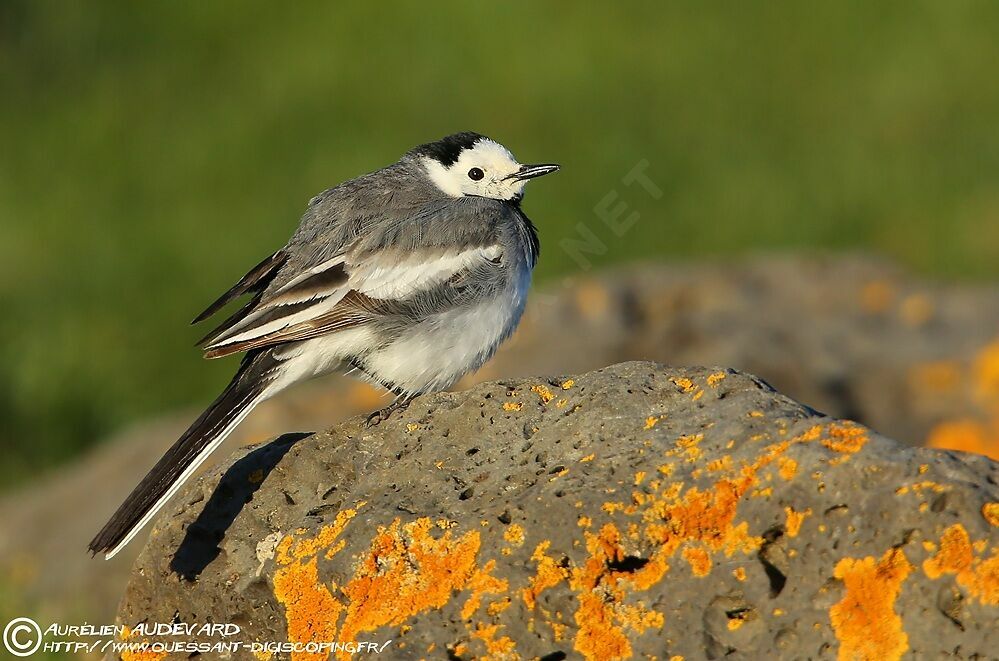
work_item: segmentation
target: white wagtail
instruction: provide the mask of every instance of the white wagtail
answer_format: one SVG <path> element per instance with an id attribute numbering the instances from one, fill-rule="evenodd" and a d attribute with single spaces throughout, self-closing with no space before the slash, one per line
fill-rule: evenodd
<path id="1" fill-rule="evenodd" d="M 507 148 L 481 134 L 463 132 L 414 148 L 391 166 L 338 185 L 313 198 L 288 244 L 262 261 L 193 321 L 201 322 L 241 295 L 250 294 L 251 299 L 199 342 L 207 359 L 246 351 L 233 381 L 154 466 L 90 543 L 90 550 L 111 559 L 144 526 L 255 405 L 295 383 L 332 372 L 353 373 L 396 394 L 395 405 L 421 394 L 444 390 L 488 360 L 519 323 L 539 249 L 537 231 L 520 207 L 526 181 L 559 170 L 557 164 L 520 165 Z"/>

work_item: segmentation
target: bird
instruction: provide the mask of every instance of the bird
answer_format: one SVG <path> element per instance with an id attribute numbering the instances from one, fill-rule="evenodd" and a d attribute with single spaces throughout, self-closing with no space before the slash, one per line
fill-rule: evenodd
<path id="1" fill-rule="evenodd" d="M 256 405 L 298 382 L 333 373 L 356 376 L 394 394 L 393 403 L 369 417 L 368 424 L 377 424 L 420 395 L 446 390 L 489 359 L 520 323 L 540 247 L 537 229 L 521 208 L 527 181 L 560 170 L 557 164 L 522 165 L 505 146 L 479 133 L 465 131 L 414 147 L 393 164 L 332 187 L 312 198 L 287 244 L 261 261 L 194 319 L 193 324 L 205 321 L 239 298 L 246 302 L 198 342 L 208 360 L 243 353 L 233 380 L 150 470 L 89 544 L 89 552 L 111 558 L 130 542 Z"/>

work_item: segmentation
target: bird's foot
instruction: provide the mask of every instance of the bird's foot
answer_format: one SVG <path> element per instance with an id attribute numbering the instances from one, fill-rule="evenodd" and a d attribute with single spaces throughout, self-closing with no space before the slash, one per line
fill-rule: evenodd
<path id="1" fill-rule="evenodd" d="M 412 400 L 407 398 L 394 401 L 392 404 L 374 412 L 367 418 L 366 424 L 369 428 L 389 419 L 394 412 L 399 411 L 403 411 L 408 407 Z"/>

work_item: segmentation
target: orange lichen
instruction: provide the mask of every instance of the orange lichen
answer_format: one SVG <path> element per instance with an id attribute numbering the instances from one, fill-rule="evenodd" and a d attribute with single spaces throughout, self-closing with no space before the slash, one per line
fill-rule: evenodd
<path id="1" fill-rule="evenodd" d="M 496 564 L 495 560 L 489 560 L 482 569 L 476 569 L 466 587 L 471 593 L 462 608 L 461 617 L 466 620 L 472 617 L 479 607 L 484 596 L 488 594 L 505 594 L 509 588 L 508 580 L 494 577 L 492 573 L 495 569 Z"/>
<path id="2" fill-rule="evenodd" d="M 970 569 L 974 559 L 969 536 L 962 524 L 954 524 L 945 530 L 941 538 L 937 554 L 923 562 L 923 570 L 929 578 L 935 579 L 947 573 L 955 573 L 959 574 Z"/>
<path id="3" fill-rule="evenodd" d="M 644 429 L 647 430 L 652 429 L 659 421 L 661 417 L 655 416 L 650 416 L 646 418 L 644 425 Z"/>
<path id="4" fill-rule="evenodd" d="M 999 340 L 998 338 L 980 351 L 976 357 L 972 366 L 975 391 L 977 396 L 986 401 L 992 400 L 994 402 L 999 396 Z"/>
<path id="5" fill-rule="evenodd" d="M 984 455 L 999 460 L 999 421 L 994 421 L 991 427 L 979 421 L 967 419 L 939 423 L 931 430 L 926 445 L 930 447 L 962 451 Z"/>
<path id="6" fill-rule="evenodd" d="M 698 460 L 702 454 L 698 446 L 700 442 L 704 439 L 704 434 L 698 434 L 692 435 L 685 435 L 678 438 L 675 443 L 675 448 L 664 453 L 668 456 L 677 456 L 682 455 L 687 463 L 692 463 Z"/>
<path id="7" fill-rule="evenodd" d="M 473 592 L 465 606 L 474 612 L 485 593 L 506 591 L 506 583 L 491 576 L 492 564 L 478 570 L 476 560 L 480 542 L 478 532 L 470 532 L 455 540 L 448 531 L 438 539 L 429 534 L 434 525 L 428 517 L 403 525 L 398 518 L 389 527 L 381 527 L 351 579 L 339 591 L 341 597 L 335 596 L 336 583 L 329 587 L 318 578 L 318 555 L 324 551 L 328 559 L 344 548 L 344 541 L 339 539 L 349 521 L 356 515 L 356 510 L 345 510 L 313 537 L 302 539 L 289 535 L 282 539 L 276 550 L 277 569 L 274 576 L 275 597 L 285 607 L 288 637 L 293 642 L 334 641 L 355 641 L 359 634 L 387 625 L 401 625 L 410 617 L 426 610 L 441 607 L 450 600 L 452 593 L 468 586 Z M 295 661 L 326 658 L 325 654 L 298 652 L 291 655 Z M 344 623 L 337 627 L 342 614 Z"/>
<path id="8" fill-rule="evenodd" d="M 755 479 L 755 476 L 744 476 L 738 480 L 722 479 L 710 491 L 703 491 L 693 486 L 680 498 L 665 497 L 654 501 L 644 515 L 647 522 L 646 537 L 660 548 L 661 552 L 670 555 L 686 541 L 700 541 L 713 551 L 724 551 L 728 557 L 735 552 L 750 552 L 756 550 L 762 542 L 761 538 L 749 535 L 747 523 L 734 524 L 738 502 Z"/>
<path id="9" fill-rule="evenodd" d="M 483 642 L 486 650 L 486 654 L 477 657 L 483 659 L 499 659 L 520 658 L 513 654 L 516 646 L 513 640 L 506 636 L 496 637 L 497 633 L 502 626 L 501 624 L 486 625 L 479 623 L 476 629 L 471 633 L 472 637 Z"/>
<path id="10" fill-rule="evenodd" d="M 747 573 L 744 567 L 736 567 L 732 572 L 733 575 L 737 580 L 741 582 L 745 581 L 747 577 Z"/>
<path id="11" fill-rule="evenodd" d="M 546 554 L 551 542 L 546 540 L 538 544 L 530 559 L 538 565 L 535 574 L 530 578 L 528 587 L 521 590 L 522 598 L 528 610 L 534 610 L 538 598 L 543 591 L 559 584 L 568 576 L 568 570 Z"/>
<path id="12" fill-rule="evenodd" d="M 961 375 L 959 365 L 953 361 L 937 361 L 916 366 L 912 369 L 909 376 L 912 386 L 916 390 L 927 390 L 937 392 L 945 392 L 954 390 L 960 385 Z"/>
<path id="13" fill-rule="evenodd" d="M 790 507 L 785 507 L 786 519 L 786 532 L 789 537 L 796 537 L 800 531 L 801 526 L 805 518 L 812 514 L 812 508 L 807 508 L 806 510 L 799 512 Z"/>
<path id="14" fill-rule="evenodd" d="M 862 288 L 860 294 L 861 306 L 867 313 L 876 314 L 886 311 L 893 303 L 895 296 L 895 289 L 893 284 L 884 280 L 876 280 L 866 283 Z"/>
<path id="15" fill-rule="evenodd" d="M 898 495 L 903 495 L 909 492 L 918 493 L 925 491 L 931 491 L 935 493 L 941 493 L 949 490 L 949 487 L 932 481 L 923 481 L 908 485 L 904 485 L 896 489 L 895 492 Z"/>
<path id="16" fill-rule="evenodd" d="M 692 380 L 688 378 L 684 377 L 671 377 L 671 381 L 680 388 L 683 392 L 688 393 L 693 392 L 696 387 Z"/>
<path id="17" fill-rule="evenodd" d="M 494 617 L 505 611 L 507 609 L 512 605 L 512 599 L 507 596 L 499 600 L 491 603 L 487 606 L 487 611 L 490 616 Z"/>
<path id="18" fill-rule="evenodd" d="M 504 540 L 507 542 L 516 546 L 521 546 L 525 540 L 525 532 L 523 527 L 518 524 L 510 524 L 504 532 Z"/>
<path id="19" fill-rule="evenodd" d="M 718 372 L 712 374 L 707 377 L 707 382 L 710 387 L 717 387 L 720 383 L 720 382 L 726 378 L 726 372 Z"/>
<path id="20" fill-rule="evenodd" d="M 649 628 L 663 626 L 662 613 L 647 609 L 641 601 L 636 605 L 626 603 L 628 588 L 637 573 L 613 568 L 626 556 L 622 548 L 620 533 L 613 524 L 607 523 L 598 534 L 585 533 L 587 550 L 590 554 L 584 564 L 571 570 L 570 586 L 576 593 L 579 606 L 574 617 L 578 627 L 574 648 L 587 659 L 598 660 L 624 659 L 631 656 L 632 648 L 625 630 L 630 629 L 640 634 Z"/>
<path id="21" fill-rule="evenodd" d="M 167 657 L 168 653 L 165 651 L 151 651 L 153 650 L 138 651 L 126 650 L 121 651 L 121 657 L 122 661 L 161 661 Z"/>
<path id="22" fill-rule="evenodd" d="M 347 641 L 357 640 L 360 633 L 374 630 L 382 626 L 402 624 L 408 618 L 421 612 L 441 607 L 449 601 L 452 593 L 463 588 L 475 573 L 480 540 L 479 531 L 471 531 L 456 539 L 448 532 L 438 539 L 429 534 L 432 524 L 427 517 L 402 525 L 397 518 L 387 527 L 380 527 L 367 556 L 363 558 L 353 577 L 343 590 L 350 603 L 341 629 L 341 639 Z"/>
<path id="23" fill-rule="evenodd" d="M 435 526 L 443 530 L 447 530 L 451 528 L 455 527 L 459 524 L 457 522 L 444 518 L 436 519 Z"/>
<path id="24" fill-rule="evenodd" d="M 923 571 L 929 579 L 936 579 L 947 574 L 955 574 L 957 583 L 966 589 L 970 597 L 976 598 L 984 605 L 999 605 L 999 548 L 994 549 L 991 557 L 983 560 L 976 557 L 976 546 L 979 553 L 985 548 L 986 544 L 972 543 L 966 530 L 962 524 L 956 523 L 946 529 L 941 537 L 937 553 L 923 562 Z"/>
<path id="25" fill-rule="evenodd" d="M 971 595 L 978 598 L 981 603 L 993 606 L 999 605 L 999 549 L 995 549 L 991 557 L 981 561 L 975 567 L 974 574 L 967 579 L 966 583 L 962 583 L 967 587 Z M 959 583 L 962 581 L 959 576 Z"/>
<path id="26" fill-rule="evenodd" d="M 934 313 L 934 307 L 932 302 L 926 295 L 915 293 L 906 297 L 901 303 L 899 309 L 899 315 L 905 324 L 912 326 L 920 326 L 924 324 L 932 318 Z"/>
<path id="27" fill-rule="evenodd" d="M 641 567 L 622 576 L 610 567 L 626 555 L 622 545 L 622 536 L 615 525 L 608 523 L 596 535 L 587 533 L 587 546 L 591 553 L 590 561 L 603 557 L 607 571 L 598 584 L 597 595 L 586 595 L 585 583 L 579 580 L 579 569 L 573 570 L 573 587 L 579 601 L 576 618 L 581 630 L 577 636 L 577 650 L 591 658 L 609 658 L 630 650 L 625 627 L 614 619 L 614 604 L 621 604 L 630 591 L 646 590 L 659 581 L 669 569 L 669 558 L 678 553 L 689 563 L 695 575 L 707 575 L 713 564 L 710 553 L 752 553 L 762 545 L 762 538 L 750 535 L 747 522 L 736 522 L 738 503 L 759 484 L 762 469 L 780 459 L 789 448 L 798 443 L 819 442 L 839 455 L 848 455 L 861 449 L 868 439 L 863 428 L 848 422 L 838 422 L 827 425 L 816 425 L 794 438 L 768 446 L 755 460 L 735 468 L 731 462 L 719 462 L 718 470 L 725 470 L 725 476 L 707 490 L 696 486 L 684 490 L 682 482 L 670 483 L 641 498 L 633 498 L 633 504 L 606 502 L 602 509 L 610 515 L 639 515 L 644 523 L 640 536 L 655 549 Z M 680 454 L 694 462 L 700 457 L 691 453 L 703 439 L 703 435 L 681 437 L 668 455 Z M 789 526 L 795 533 L 808 512 L 792 512 Z M 630 525 L 628 538 L 634 539 L 634 529 Z"/>
<path id="28" fill-rule="evenodd" d="M 335 639 L 338 619 L 343 609 L 342 603 L 334 597 L 326 586 L 319 580 L 316 556 L 305 562 L 297 562 L 277 572 L 274 578 L 274 589 L 277 600 L 285 606 L 288 636 L 290 641 L 295 642 L 329 641 Z M 329 654 L 300 652 L 292 655 L 294 660 L 299 661 L 309 659 L 325 659 Z"/>
<path id="29" fill-rule="evenodd" d="M 838 562 L 833 575 L 844 582 L 845 596 L 830 609 L 830 620 L 840 645 L 838 658 L 843 661 L 856 659 L 882 661 L 901 658 L 908 648 L 908 636 L 903 630 L 901 617 L 894 611 L 894 604 L 902 585 L 912 570 L 912 566 L 901 549 L 890 549 L 877 561 L 872 555 L 861 559 L 844 558 Z"/>
<path id="30" fill-rule="evenodd" d="M 730 455 L 725 455 L 720 458 L 710 461 L 705 468 L 710 472 L 718 472 L 728 470 L 730 470 L 732 466 L 732 459 Z"/>
<path id="31" fill-rule="evenodd" d="M 983 504 L 981 511 L 983 517 L 990 525 L 999 527 L 999 502 L 991 502 Z"/>
<path id="32" fill-rule="evenodd" d="M 844 421 L 830 424 L 827 429 L 828 438 L 822 441 L 823 445 L 837 453 L 846 454 L 852 454 L 858 452 L 868 441 L 866 430 L 862 427 L 852 422 Z"/>
<path id="33" fill-rule="evenodd" d="M 654 480 L 640 470 L 632 481 L 642 489 L 630 490 L 630 501 L 604 503 L 601 510 L 618 521 L 595 524 L 590 512 L 577 518 L 589 557 L 576 565 L 549 555 L 550 541 L 541 541 L 530 557 L 537 570 L 520 586 L 511 588 L 507 580 L 494 576 L 497 560 L 479 565 L 480 532 L 452 535 L 456 521 L 440 520 L 443 536 L 426 517 L 405 524 L 398 519 L 378 530 L 367 553 L 362 553 L 355 571 L 343 586 L 319 580 L 318 556 L 330 558 L 344 549 L 343 530 L 356 512 L 348 509 L 310 538 L 303 529 L 282 539 L 276 550 L 275 594 L 286 609 L 289 640 L 349 641 L 383 626 L 406 626 L 410 617 L 448 604 L 459 593 L 467 595 L 459 610 L 475 646 L 486 645 L 486 655 L 511 657 L 517 653 L 507 637 L 499 635 L 496 618 L 511 605 L 511 594 L 519 596 L 527 610 L 548 624 L 559 637 L 566 631 L 560 615 L 538 607 L 543 592 L 561 585 L 573 593 L 576 625 L 575 648 L 586 659 L 626 658 L 631 652 L 630 637 L 663 624 L 663 615 L 647 607 L 640 596 L 663 579 L 675 557 L 682 557 L 696 576 L 707 576 L 718 563 L 714 555 L 752 554 L 760 548 L 763 538 L 750 534 L 748 523 L 737 519 L 739 504 L 753 493 L 769 492 L 775 474 L 796 475 L 797 465 L 784 454 L 796 444 L 816 442 L 840 457 L 860 450 L 867 441 L 865 429 L 845 421 L 810 427 L 806 432 L 767 446 L 754 446 L 758 456 L 737 462 L 729 455 L 696 468 L 704 478 L 710 475 L 713 483 L 689 485 L 657 474 Z M 701 461 L 702 434 L 680 437 L 666 454 L 692 462 Z M 526 539 L 523 528 L 515 523 L 502 530 L 503 539 L 510 545 L 499 550 L 509 554 Z M 787 509 L 787 530 L 792 537 L 810 513 Z M 604 490 L 627 498 L 623 483 Z M 745 580 L 746 572 L 742 567 L 733 572 L 737 580 Z M 671 466 L 666 465 L 659 472 L 668 476 Z M 312 658 L 301 654 L 295 660 Z"/>
<path id="34" fill-rule="evenodd" d="M 297 540 L 291 535 L 285 536 L 276 548 L 276 561 L 279 566 L 274 575 L 273 581 L 276 600 L 285 606 L 288 638 L 290 642 L 332 641 L 336 639 L 337 623 L 344 606 L 318 578 L 317 555 L 320 551 L 328 550 L 327 557 L 342 549 L 343 541 L 338 541 L 346 526 L 356 515 L 356 510 L 348 509 L 339 513 L 333 523 L 323 527 L 315 537 Z M 302 651 L 292 654 L 293 661 L 324 659 L 329 655 Z"/>
<path id="35" fill-rule="evenodd" d="M 780 457 L 778 460 L 778 474 L 785 480 L 790 480 L 794 478 L 797 472 L 798 465 L 796 460 L 786 457 Z"/>
<path id="36" fill-rule="evenodd" d="M 518 411 L 522 410 L 523 406 L 523 402 L 504 402 L 502 406 L 505 411 Z"/>
<path id="37" fill-rule="evenodd" d="M 575 383 L 573 379 L 569 379 L 565 381 L 560 384 L 561 389 L 566 390 L 571 389 L 574 385 Z"/>
<path id="38" fill-rule="evenodd" d="M 965 372 L 958 377 L 965 387 L 963 395 L 978 407 L 979 412 L 964 418 L 944 421 L 932 429 L 927 440 L 927 446 L 977 453 L 999 460 L 999 338 L 981 349 Z"/>
<path id="39" fill-rule="evenodd" d="M 554 399 L 554 395 L 548 387 L 542 384 L 531 386 L 531 391 L 537 394 L 542 404 L 546 405 Z"/>
<path id="40" fill-rule="evenodd" d="M 297 560 L 301 560 L 316 555 L 319 551 L 329 549 L 326 557 L 331 557 L 342 548 L 343 542 L 336 544 L 345 527 L 356 515 L 356 509 L 348 509 L 339 513 L 333 523 L 325 526 L 314 537 L 296 540 L 294 535 L 287 535 L 281 540 L 276 548 L 277 560 L 280 565 L 287 566 Z M 306 529 L 297 529 L 296 534 L 303 534 Z"/>
<path id="41" fill-rule="evenodd" d="M 689 564 L 692 574 L 697 577 L 702 577 L 706 576 L 711 572 L 712 566 L 712 561 L 710 556 L 706 550 L 700 547 L 688 547 L 683 550 L 682 555 L 683 559 Z"/>

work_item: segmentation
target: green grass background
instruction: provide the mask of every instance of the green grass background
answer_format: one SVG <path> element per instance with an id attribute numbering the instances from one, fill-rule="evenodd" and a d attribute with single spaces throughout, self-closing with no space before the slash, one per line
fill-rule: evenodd
<path id="1" fill-rule="evenodd" d="M 863 248 L 883 253 L 927 275 L 990 280 L 999 269 L 999 2 L 544 3 L 523 1 L 406 3 L 142 2 L 77 3 L 47 0 L 4 0 L 0 5 L 0 443 L 0 474 L 9 485 L 69 458 L 133 419 L 207 401 L 229 377 L 234 361 L 203 362 L 191 345 L 199 333 L 185 323 L 223 289 L 287 238 L 308 198 L 325 187 L 392 161 L 411 146 L 457 130 L 474 129 L 505 142 L 522 161 L 559 161 L 562 173 L 532 186 L 525 206 L 540 228 L 544 250 L 538 272 L 542 281 L 580 269 L 558 246 L 583 222 L 608 243 L 598 266 L 641 258 L 692 259 L 762 250 Z M 593 208 L 612 190 L 642 218 L 620 239 L 598 221 Z M 619 181 L 642 158 L 664 195 L 657 200 Z"/>

